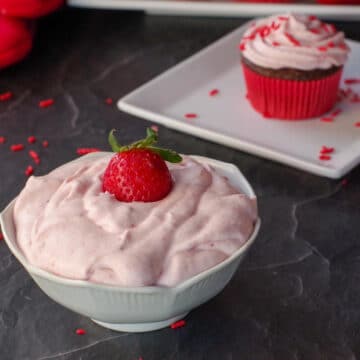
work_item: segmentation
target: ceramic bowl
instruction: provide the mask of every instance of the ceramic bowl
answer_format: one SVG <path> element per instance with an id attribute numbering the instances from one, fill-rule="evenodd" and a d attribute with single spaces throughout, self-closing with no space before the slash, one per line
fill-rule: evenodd
<path id="1" fill-rule="evenodd" d="M 142 332 L 160 329 L 186 316 L 188 312 L 207 301 L 219 293 L 228 283 L 246 254 L 254 242 L 260 226 L 260 218 L 256 222 L 254 230 L 249 240 L 231 256 L 219 264 L 187 280 L 176 286 L 167 288 L 158 286 L 140 287 L 122 287 L 92 283 L 87 281 L 73 280 L 58 276 L 31 265 L 26 259 L 18 248 L 12 214 L 15 201 L 14 199 L 0 215 L 0 220 L 4 238 L 11 251 L 27 271 L 40 288 L 53 300 L 71 310 L 90 318 L 99 325 L 118 331 Z M 208 158 L 193 156 L 197 161 L 211 165 L 217 172 L 228 177 L 230 182 L 237 188 L 252 198 L 256 197 L 254 191 L 236 166 Z M 103 156 L 103 153 L 95 153 L 86 156 Z M 81 161 L 81 158 L 74 161 Z"/>

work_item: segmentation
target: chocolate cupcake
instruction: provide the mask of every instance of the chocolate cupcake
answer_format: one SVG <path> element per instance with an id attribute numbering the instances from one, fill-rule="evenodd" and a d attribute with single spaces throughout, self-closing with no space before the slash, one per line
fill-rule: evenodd
<path id="1" fill-rule="evenodd" d="M 319 116 L 331 109 L 337 100 L 337 94 L 344 63 L 346 62 L 349 50 L 345 42 L 343 33 L 337 31 L 334 25 L 324 23 L 314 16 L 287 14 L 259 20 L 253 23 L 245 33 L 240 45 L 242 56 L 241 60 L 247 87 L 247 97 L 254 108 L 268 118 L 290 119 L 306 119 Z"/>

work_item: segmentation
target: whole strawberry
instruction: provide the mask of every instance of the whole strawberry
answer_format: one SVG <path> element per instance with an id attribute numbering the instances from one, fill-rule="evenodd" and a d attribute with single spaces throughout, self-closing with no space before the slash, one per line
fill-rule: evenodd
<path id="1" fill-rule="evenodd" d="M 169 193 L 172 187 L 172 179 L 168 168 L 164 160 L 175 163 L 179 162 L 183 159 L 174 151 L 153 146 L 157 141 L 157 133 L 151 129 L 147 129 L 147 135 L 145 139 L 133 143 L 127 146 L 121 146 L 118 142 L 114 135 L 114 129 L 109 133 L 109 142 L 113 151 L 117 153 L 112 157 L 105 171 L 103 178 L 103 190 L 112 194 L 120 201 L 127 202 L 137 201 L 144 202 L 152 202 L 161 200 Z"/>

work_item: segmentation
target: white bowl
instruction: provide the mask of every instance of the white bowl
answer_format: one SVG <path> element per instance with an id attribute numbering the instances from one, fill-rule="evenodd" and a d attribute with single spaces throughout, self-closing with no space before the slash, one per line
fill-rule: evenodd
<path id="1" fill-rule="evenodd" d="M 78 313 L 91 318 L 95 322 L 112 330 L 134 332 L 142 332 L 160 329 L 186 316 L 189 311 L 209 300 L 220 292 L 230 280 L 244 256 L 254 242 L 260 226 L 260 219 L 257 220 L 254 230 L 249 240 L 231 256 L 219 264 L 189 279 L 174 287 L 169 288 L 156 286 L 146 287 L 122 287 L 92 283 L 87 281 L 73 280 L 58 276 L 29 264 L 17 246 L 16 239 L 16 233 L 13 221 L 13 216 L 14 199 L 0 215 L 0 221 L 5 241 L 13 254 L 18 259 L 41 289 L 52 299 L 62 305 Z M 235 165 L 203 157 L 191 156 L 198 161 L 211 165 L 217 172 L 228 177 L 230 182 L 237 188 L 254 199 L 255 194 L 247 181 Z M 104 154 L 102 152 L 87 155 L 95 158 Z M 83 157 L 74 161 L 82 161 Z"/>

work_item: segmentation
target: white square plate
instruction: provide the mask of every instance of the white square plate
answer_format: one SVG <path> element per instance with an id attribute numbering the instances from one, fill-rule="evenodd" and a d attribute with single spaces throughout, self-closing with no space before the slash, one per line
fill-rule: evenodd
<path id="1" fill-rule="evenodd" d="M 119 108 L 124 111 L 143 118 L 189 134 L 203 138 L 301 169 L 315 174 L 338 179 L 358 164 L 360 160 L 360 128 L 354 124 L 360 120 L 360 103 L 353 103 L 344 100 L 336 106 L 343 112 L 335 118 L 334 122 L 322 122 L 320 118 L 296 122 L 265 119 L 252 109 L 245 96 L 246 92 L 239 59 L 238 44 L 245 29 L 245 25 L 219 40 L 121 99 L 118 103 Z M 360 78 L 360 69 L 358 61 L 360 57 L 360 44 L 353 41 L 347 41 L 352 50 L 342 78 Z M 335 149 L 329 161 L 319 160 L 319 150 L 324 145 Z M 199 116 L 194 119 L 186 119 L 184 115 L 188 113 L 194 113 Z M 216 88 L 221 92 L 216 96 L 209 96 L 209 91 Z"/>
<path id="2" fill-rule="evenodd" d="M 317 5 L 314 0 L 305 0 L 293 3 L 248 3 L 237 2 L 233 0 L 196 0 L 192 1 L 186 0 L 67 0 L 68 6 L 109 9 L 143 10 L 151 14 L 172 15 L 203 16 L 246 17 L 270 15 L 276 13 L 280 13 L 295 12 L 307 14 L 316 14 L 317 16 L 346 21 L 359 19 L 360 15 L 360 6 L 348 5 Z"/>

